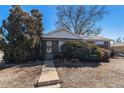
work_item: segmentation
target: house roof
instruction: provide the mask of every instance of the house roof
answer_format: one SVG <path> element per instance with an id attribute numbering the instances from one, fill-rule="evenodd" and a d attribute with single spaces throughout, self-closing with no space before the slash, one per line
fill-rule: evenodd
<path id="1" fill-rule="evenodd" d="M 91 35 L 93 36 L 82 36 L 83 39 L 87 41 L 92 41 L 96 40 L 105 41 L 112 41 L 112 39 L 110 39 L 100 36 L 95 36 Z"/>
<path id="2" fill-rule="evenodd" d="M 94 41 L 98 40 L 103 41 L 112 41 L 112 39 L 110 39 L 100 36 L 92 36 L 94 35 L 90 36 L 81 36 L 76 34 L 71 31 L 67 30 L 69 29 L 63 28 L 59 28 L 61 29 L 57 29 L 53 31 L 46 33 L 48 34 L 43 34 L 42 38 L 43 36 L 43 38 L 54 39 L 79 39 L 77 40 L 81 39 L 79 40 L 90 41 Z"/>
<path id="3" fill-rule="evenodd" d="M 116 47 L 120 46 L 124 46 L 124 42 L 120 43 L 115 43 L 111 44 L 112 47 L 116 46 L 114 47 L 118 46 Z"/>
<path id="4" fill-rule="evenodd" d="M 52 40 L 52 38 L 56 39 L 54 38 L 65 39 L 80 39 L 82 38 L 78 35 L 77 35 L 74 33 L 64 28 L 60 28 L 62 29 L 57 29 L 53 31 L 49 32 L 48 33 L 43 35 L 42 37 L 45 38 L 51 38 Z"/>

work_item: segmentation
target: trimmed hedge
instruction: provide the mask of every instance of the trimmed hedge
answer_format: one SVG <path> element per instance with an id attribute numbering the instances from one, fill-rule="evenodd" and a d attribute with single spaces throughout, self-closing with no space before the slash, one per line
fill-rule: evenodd
<path id="1" fill-rule="evenodd" d="M 60 53 L 56 53 L 54 56 L 56 60 L 57 58 L 63 60 L 61 59 L 74 60 L 72 59 L 78 60 L 82 62 L 96 62 L 105 61 L 109 61 L 109 56 L 107 52 L 106 53 L 105 49 L 100 48 L 97 46 L 89 44 L 89 45 L 81 41 L 67 41 L 63 44 L 62 48 L 62 52 Z"/>

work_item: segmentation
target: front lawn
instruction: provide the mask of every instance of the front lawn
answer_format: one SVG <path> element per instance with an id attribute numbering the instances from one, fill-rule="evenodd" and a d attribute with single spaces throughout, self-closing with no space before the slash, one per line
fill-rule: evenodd
<path id="1" fill-rule="evenodd" d="M 3 88 L 29 88 L 33 87 L 33 84 L 39 79 L 41 72 L 42 66 L 42 62 L 29 62 L 31 63 L 19 64 L 0 64 L 0 87 Z"/>
<path id="2" fill-rule="evenodd" d="M 78 63 L 74 62 L 73 64 L 70 62 L 66 62 L 58 61 L 60 62 L 55 62 L 57 69 L 57 70 L 60 80 L 64 81 L 63 82 L 61 85 L 61 87 L 71 88 L 69 87 L 78 88 L 82 88 L 86 87 L 95 88 L 101 87 L 105 88 L 112 87 L 124 87 L 124 58 L 119 58 L 121 59 L 110 59 L 110 62 L 108 63 L 99 63 L 101 64 L 95 63 Z M 74 65 L 75 64 L 77 65 Z"/>

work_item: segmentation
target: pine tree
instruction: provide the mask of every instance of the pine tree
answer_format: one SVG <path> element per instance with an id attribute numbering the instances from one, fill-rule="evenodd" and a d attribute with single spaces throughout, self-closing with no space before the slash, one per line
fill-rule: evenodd
<path id="1" fill-rule="evenodd" d="M 33 41 L 33 47 L 37 48 L 36 49 L 36 55 L 37 59 L 40 59 L 41 56 L 39 55 L 43 55 L 41 53 L 41 51 L 42 53 L 40 44 L 41 38 L 40 38 L 42 34 L 43 29 L 44 30 L 43 26 L 41 22 L 42 22 L 42 14 L 38 11 L 40 10 L 34 9 L 30 11 L 31 13 L 32 19 L 33 17 L 34 24 L 34 28 Z"/>
<path id="2" fill-rule="evenodd" d="M 36 14 L 33 15 L 31 11 L 31 14 L 22 10 L 20 6 L 16 5 L 14 5 L 9 11 L 9 15 L 6 20 L 3 20 L 2 29 L 2 30 L 7 32 L 7 34 L 3 33 L 3 35 L 7 41 L 8 42 L 5 48 L 4 49 L 5 54 L 4 57 L 5 60 L 11 62 L 23 62 L 32 60 L 36 60 L 38 58 L 36 52 L 37 54 L 37 49 L 35 47 L 40 43 L 39 41 L 42 34 L 43 29 L 42 24 L 42 16 L 38 15 L 40 14 L 38 10 L 37 10 Z"/>

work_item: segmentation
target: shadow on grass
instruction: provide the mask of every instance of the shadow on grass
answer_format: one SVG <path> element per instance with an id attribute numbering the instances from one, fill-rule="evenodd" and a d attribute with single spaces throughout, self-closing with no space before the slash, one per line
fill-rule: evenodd
<path id="1" fill-rule="evenodd" d="M 100 64 L 100 62 L 78 62 L 64 61 L 57 61 L 59 60 L 53 62 L 55 62 L 55 65 L 58 69 L 60 67 L 64 67 L 73 68 L 71 67 L 76 68 L 89 67 L 90 67 L 94 68 L 99 66 Z"/>
<path id="2" fill-rule="evenodd" d="M 21 68 L 26 67 L 31 67 L 41 65 L 43 65 L 43 61 L 32 61 L 24 63 L 7 63 L 2 60 L 0 63 L 0 70 L 3 70 L 8 68 L 17 67 Z"/>

